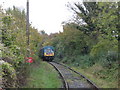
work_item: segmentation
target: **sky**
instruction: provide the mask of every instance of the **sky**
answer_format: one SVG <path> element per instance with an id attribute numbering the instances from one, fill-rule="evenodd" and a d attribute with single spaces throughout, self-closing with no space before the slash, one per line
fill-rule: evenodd
<path id="1" fill-rule="evenodd" d="M 63 27 L 61 23 L 65 21 L 67 21 L 72 18 L 73 14 L 74 13 L 70 10 L 69 9 L 66 5 L 66 4 L 71 3 L 79 1 L 77 0 L 29 0 L 29 5 L 30 3 L 29 10 L 30 8 L 29 12 L 29 16 L 30 22 L 34 28 L 38 29 L 38 31 L 43 30 L 48 34 L 53 33 L 60 32 L 58 31 L 63 31 Z M 0 0 L 0 5 L 1 3 L 4 9 L 5 9 L 9 7 L 13 8 L 13 5 L 22 9 L 25 9 L 26 11 L 26 4 L 27 0 Z M 80 1 L 82 0 L 78 0 Z"/>

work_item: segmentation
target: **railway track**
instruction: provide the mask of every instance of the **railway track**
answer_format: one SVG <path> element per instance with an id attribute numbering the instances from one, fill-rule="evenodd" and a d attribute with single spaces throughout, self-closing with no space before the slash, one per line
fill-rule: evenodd
<path id="1" fill-rule="evenodd" d="M 69 67 L 65 65 L 55 62 L 49 62 L 49 64 L 50 64 L 57 70 L 61 77 L 63 82 L 63 84 L 62 88 L 65 88 L 65 90 L 68 90 L 72 88 L 77 88 L 82 89 L 89 88 L 93 90 L 98 90 L 98 87 L 93 83 L 91 82 L 93 81 L 91 81 L 83 75 L 81 73 L 77 72 Z"/>

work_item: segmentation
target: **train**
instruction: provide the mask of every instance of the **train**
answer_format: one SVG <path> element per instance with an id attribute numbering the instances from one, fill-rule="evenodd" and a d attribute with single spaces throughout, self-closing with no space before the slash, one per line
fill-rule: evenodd
<path id="1" fill-rule="evenodd" d="M 52 61 L 54 58 L 55 54 L 55 50 L 53 46 L 44 46 L 44 47 L 40 49 L 40 53 L 39 57 L 44 61 Z"/>

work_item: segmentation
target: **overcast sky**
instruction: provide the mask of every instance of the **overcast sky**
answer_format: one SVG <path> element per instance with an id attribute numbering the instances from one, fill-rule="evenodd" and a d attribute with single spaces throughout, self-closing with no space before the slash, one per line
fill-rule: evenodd
<path id="1" fill-rule="evenodd" d="M 72 3 L 78 1 L 82 1 L 80 0 L 29 0 L 30 6 L 30 15 L 29 19 L 30 17 L 30 22 L 32 22 L 32 26 L 33 26 L 39 30 L 45 30 L 45 32 L 49 34 L 52 33 L 58 32 L 63 30 L 61 23 L 64 21 L 65 21 L 69 20 L 72 16 L 73 14 L 66 5 L 68 2 Z M 2 4 L 3 8 L 13 7 L 13 5 L 18 7 L 22 9 L 25 9 L 26 7 L 26 1 L 28 0 L 0 0 L 0 4 Z"/>

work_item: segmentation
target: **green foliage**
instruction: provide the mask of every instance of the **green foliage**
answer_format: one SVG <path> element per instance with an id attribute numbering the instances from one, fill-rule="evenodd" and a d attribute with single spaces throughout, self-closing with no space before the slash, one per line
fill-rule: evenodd
<path id="1" fill-rule="evenodd" d="M 5 62 L 1 65 L 2 67 L 2 71 L 3 71 L 2 75 L 3 81 L 5 87 L 16 87 L 17 84 L 16 83 L 17 80 L 16 73 L 15 69 L 13 68 L 11 64 Z"/>
<path id="2" fill-rule="evenodd" d="M 10 25 L 12 20 L 10 16 L 4 16 L 6 17 L 2 18 L 3 23 L 7 25 L 8 27 Z"/>
<path id="3" fill-rule="evenodd" d="M 91 53 L 90 53 L 92 56 L 98 56 L 98 55 L 102 55 L 103 54 L 103 55 L 106 54 L 110 48 L 110 46 L 109 45 L 111 44 L 111 41 L 105 40 L 104 41 L 101 41 L 95 45 L 93 46 L 93 48 L 92 48 Z M 103 49 L 104 49 L 104 52 Z M 109 46 L 109 47 L 108 47 Z"/>
<path id="4" fill-rule="evenodd" d="M 105 70 L 102 70 L 94 73 L 97 73 L 95 74 L 106 80 L 107 80 L 108 77 L 110 79 L 108 81 L 112 80 L 113 81 L 117 79 L 111 79 L 113 78 L 117 78 L 117 69 L 119 68 L 115 68 L 119 65 L 117 65 L 118 55 L 118 10 L 118 3 L 114 2 L 83 2 L 83 5 L 82 5 L 78 2 L 79 3 L 75 3 L 73 7 L 71 4 L 70 8 L 76 13 L 76 17 L 74 22 L 71 23 L 67 23 L 63 25 L 63 32 L 58 33 L 53 35 L 52 38 L 49 35 L 50 39 L 47 39 L 47 41 L 50 45 L 54 46 L 56 50 L 56 54 L 55 59 L 56 61 L 60 61 L 67 64 L 71 64 L 75 66 L 79 66 L 81 68 L 85 69 L 85 70 L 90 68 L 97 64 L 98 63 L 100 67 L 105 68 Z M 112 73 L 115 73 L 114 77 L 113 75 L 112 77 Z M 110 76 L 107 75 L 110 74 Z"/>
<path id="5" fill-rule="evenodd" d="M 102 61 L 106 60 L 106 62 L 111 61 L 116 61 L 117 59 L 117 55 L 118 49 L 117 51 L 118 45 L 118 39 L 117 41 L 118 33 L 118 28 L 117 30 L 118 24 L 117 20 L 118 18 L 118 4 L 114 2 L 108 2 L 104 3 L 100 2 L 84 2 L 83 5 L 78 4 L 76 3 L 74 4 L 76 8 L 71 7 L 72 10 L 77 14 L 77 18 L 81 18 L 83 20 L 78 21 L 79 23 L 85 21 L 83 22 L 87 24 L 78 25 L 77 24 L 75 28 L 77 28 L 81 31 L 86 32 L 84 33 L 88 35 L 88 39 L 86 36 L 85 38 L 89 40 L 86 42 L 90 50 L 90 52 L 89 52 L 92 57 L 98 58 L 97 62 L 98 60 L 99 62 L 100 58 L 104 57 L 104 60 Z M 112 53 L 110 52 L 114 52 L 114 54 Z M 87 32 L 89 33 L 86 33 Z"/>
<path id="6" fill-rule="evenodd" d="M 0 42 L 0 48 L 2 52 L 0 54 L 1 54 L 1 58 L 5 61 L 11 64 L 14 69 L 16 70 L 17 80 L 17 84 L 22 85 L 23 85 L 23 82 L 25 82 L 25 78 L 27 74 L 26 72 L 28 65 L 25 64 L 25 60 L 27 48 L 26 39 L 27 41 L 26 34 L 26 18 L 25 11 L 19 9 L 14 6 L 13 9 L 9 8 L 5 13 L 6 13 L 5 15 L 1 9 L 0 10 L 1 13 L 2 11 L 2 14 L 0 13 L 1 18 L 2 17 L 0 26 L 1 26 L 2 30 L 1 28 L 0 31 L 2 34 L 0 37 L 2 38 L 2 45 Z M 30 57 L 33 57 L 35 61 L 38 58 L 37 55 L 35 55 L 37 51 L 36 48 L 37 50 L 37 44 L 42 41 L 42 37 L 35 28 L 30 25 L 30 43 L 29 47 L 30 51 Z M 6 66 L 5 68 L 7 68 Z"/>
<path id="7" fill-rule="evenodd" d="M 38 57 L 37 56 L 40 48 L 47 45 L 51 45 L 55 47 L 56 53 L 55 53 L 56 58 L 55 60 L 61 61 L 65 63 L 71 64 L 71 63 L 75 66 L 79 66 L 85 69 L 87 68 L 94 67 L 98 62 L 100 66 L 106 68 L 106 71 L 102 71 L 96 72 L 96 75 L 102 73 L 102 78 L 107 79 L 103 76 L 109 74 L 111 75 L 111 72 L 114 72 L 116 76 L 117 63 L 116 65 L 116 63 L 118 59 L 118 54 L 117 56 L 118 50 L 118 25 L 119 27 L 118 18 L 118 4 L 115 2 L 105 2 L 107 3 L 99 2 L 83 2 L 83 6 L 79 3 L 75 3 L 75 8 L 71 6 L 71 8 L 76 14 L 76 22 L 64 24 L 63 28 L 63 32 L 58 33 L 49 35 L 49 37 L 44 31 L 44 30 L 40 33 L 34 28 L 30 25 L 30 44 L 29 46 L 30 56 L 34 57 L 34 59 L 38 59 Z M 26 42 L 26 35 L 25 26 L 26 28 L 25 22 L 26 24 L 25 15 L 26 17 L 25 12 L 23 9 L 22 11 L 15 7 L 12 9 L 9 8 L 6 12 L 7 16 L 3 13 L 4 14 L 0 14 L 2 17 L 2 25 L 0 25 L 2 28 L 2 45 L 0 48 L 2 47 L 2 51 L 3 55 L 2 57 L 7 57 L 12 60 L 13 67 L 15 67 L 18 71 L 15 72 L 19 72 L 19 68 L 21 70 L 20 72 L 24 69 L 24 65 L 22 69 L 22 66 L 24 62 L 24 57 L 26 57 L 26 51 L 27 47 Z M 107 78 L 112 78 L 113 77 L 109 77 Z M 23 72 L 22 74 L 19 75 L 23 75 Z"/>
<path id="8" fill-rule="evenodd" d="M 3 71 L 4 69 L 8 69 L 7 73 L 8 71 L 8 76 L 9 74 L 11 78 L 16 79 L 16 74 L 14 68 L 8 63 L 3 63 L 2 66 Z M 6 71 L 5 70 L 5 72 L 6 72 Z M 4 74 L 5 74 L 5 73 L 4 72 Z"/>

